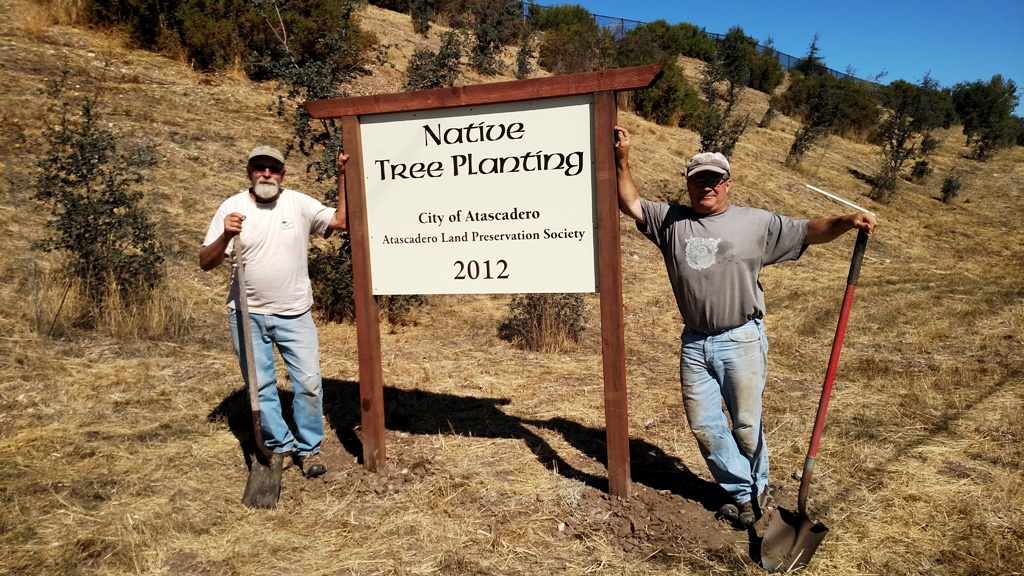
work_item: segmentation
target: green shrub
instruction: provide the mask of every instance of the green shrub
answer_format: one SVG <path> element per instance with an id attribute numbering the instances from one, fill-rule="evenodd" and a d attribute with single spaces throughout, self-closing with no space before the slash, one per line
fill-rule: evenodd
<path id="1" fill-rule="evenodd" d="M 632 28 L 617 42 L 617 53 L 618 65 L 623 67 L 643 65 L 684 56 L 710 61 L 717 52 L 715 41 L 702 30 L 690 24 L 684 23 L 670 25 L 664 20 L 658 20 Z"/>
<path id="2" fill-rule="evenodd" d="M 822 138 L 827 135 L 836 121 L 836 111 L 839 94 L 833 83 L 825 83 L 822 90 L 818 91 L 806 105 L 805 120 L 797 132 L 784 164 L 793 167 L 797 166 L 805 153 L 817 142 Z"/>
<path id="3" fill-rule="evenodd" d="M 843 137 L 866 136 L 879 124 L 879 108 L 870 84 L 849 78 L 838 79 L 830 75 L 806 76 L 800 73 L 791 73 L 789 87 L 778 96 L 778 111 L 807 123 L 810 118 L 813 102 L 822 98 L 822 93 L 826 91 L 834 91 L 835 116 L 828 132 Z"/>
<path id="4" fill-rule="evenodd" d="M 785 166 L 794 167 L 798 166 L 804 154 L 810 150 L 821 138 L 827 134 L 827 128 L 820 126 L 814 126 L 810 124 L 805 124 L 798 129 L 784 162 Z"/>
<path id="5" fill-rule="evenodd" d="M 72 101 L 63 99 L 68 76 L 65 72 L 61 79 L 50 81 L 48 96 L 58 102 L 56 118 L 42 132 L 46 148 L 38 164 L 39 173 L 34 183 L 35 198 L 51 210 L 52 219 L 47 224 L 53 232 L 35 247 L 44 251 L 59 251 L 68 256 L 68 274 L 80 283 L 83 293 L 95 311 L 93 322 L 103 313 L 107 299 L 112 295 L 124 302 L 144 302 L 163 275 L 163 255 L 153 227 L 141 205 L 143 194 L 138 188 L 145 182 L 144 170 L 156 165 L 154 151 L 143 144 L 131 150 L 118 150 L 114 134 L 103 126 L 97 111 L 97 100 L 88 96 Z"/>
<path id="6" fill-rule="evenodd" d="M 769 38 L 760 51 L 755 52 L 750 63 L 750 78 L 749 87 L 767 94 L 771 94 L 781 85 L 785 78 L 785 72 L 778 58 L 778 53 L 773 46 L 773 40 Z"/>
<path id="7" fill-rule="evenodd" d="M 966 145 L 973 147 L 972 155 L 977 159 L 986 161 L 998 149 L 1015 144 L 1018 140 L 1018 132 L 1020 125 L 1013 113 L 1019 101 L 1015 82 L 997 74 L 987 82 L 980 81 L 965 83 L 960 83 L 953 87 L 951 97 L 956 112 L 963 124 L 963 133 L 967 136 Z"/>
<path id="8" fill-rule="evenodd" d="M 145 48 L 168 48 L 168 40 L 165 36 L 169 31 L 172 35 L 177 31 L 174 11 L 178 3 L 168 3 L 157 0 L 83 0 L 82 11 L 87 22 L 102 26 L 117 27 L 123 31 L 135 42 Z"/>
<path id="9" fill-rule="evenodd" d="M 220 70 L 240 62 L 245 63 L 250 77 L 257 79 L 270 79 L 271 64 L 285 60 L 298 67 L 309 60 L 332 61 L 336 65 L 352 68 L 358 65 L 376 42 L 373 35 L 360 31 L 350 17 L 352 11 L 364 5 L 366 0 L 263 0 L 256 2 L 241 0 L 184 0 L 177 2 L 154 0 L 84 0 L 83 11 L 88 23 L 122 29 L 134 42 L 145 48 L 177 52 L 199 70 Z M 340 50 L 335 38 L 345 36 L 349 50 Z"/>
<path id="10" fill-rule="evenodd" d="M 413 31 L 426 37 L 429 33 L 430 23 L 432 16 L 432 0 L 412 0 L 410 8 L 411 20 L 412 18 Z"/>
<path id="11" fill-rule="evenodd" d="M 714 58 L 717 49 L 715 41 L 703 29 L 688 23 L 677 23 L 668 31 L 672 49 L 677 55 L 699 59 L 706 62 Z"/>
<path id="12" fill-rule="evenodd" d="M 717 107 L 702 103 L 703 104 L 692 121 L 696 126 L 696 130 L 700 137 L 700 152 L 719 152 L 730 157 L 739 139 L 749 125 L 750 121 L 749 116 L 737 117 L 732 116 L 733 109 L 729 106 Z"/>
<path id="13" fill-rule="evenodd" d="M 348 235 L 344 234 L 339 244 L 333 243 L 324 247 L 312 246 L 309 253 L 309 272 L 314 295 L 315 310 L 324 321 L 340 323 L 355 320 L 354 287 L 351 264 L 351 243 Z M 407 324 L 412 309 L 428 304 L 427 297 L 420 295 L 393 295 L 376 297 L 379 314 L 392 326 Z"/>
<path id="14" fill-rule="evenodd" d="M 879 115 L 878 105 L 874 98 L 873 85 L 850 77 L 839 79 L 829 74 L 817 46 L 818 38 L 816 34 L 805 57 L 791 70 L 789 87 L 778 98 L 778 111 L 797 118 L 806 123 L 810 120 L 813 107 L 810 103 L 820 99 L 824 91 L 835 91 L 831 97 L 835 107 L 834 120 L 829 127 L 827 132 L 844 137 L 866 137 L 878 123 Z"/>
<path id="15" fill-rule="evenodd" d="M 526 22 L 526 27 L 540 32 L 540 43 L 538 49 L 538 67 L 556 74 L 578 73 L 615 67 L 615 44 L 611 33 L 597 24 L 592 14 L 581 6 L 567 4 L 546 7 L 530 4 Z M 520 60 L 528 54 L 524 52 L 525 36 L 520 51 Z"/>
<path id="16" fill-rule="evenodd" d="M 882 201 L 890 201 L 894 193 L 897 180 L 907 162 L 916 159 L 920 160 L 914 165 L 910 178 L 916 182 L 931 171 L 917 142 L 928 140 L 931 131 L 941 125 L 943 121 L 940 115 L 935 113 L 933 94 L 938 91 L 938 84 L 927 75 L 918 86 L 902 80 L 897 80 L 879 90 L 878 96 L 887 113 L 878 127 L 876 138 L 881 146 L 881 172 L 876 180 L 888 186 L 891 182 L 892 188 L 874 188 L 870 194 Z M 929 141 L 928 148 L 935 148 Z"/>
<path id="17" fill-rule="evenodd" d="M 816 32 L 813 39 L 808 49 L 807 53 L 792 69 L 808 77 L 822 76 L 829 74 L 828 69 L 823 58 L 822 58 L 817 44 L 820 37 Z"/>
<path id="18" fill-rule="evenodd" d="M 937 150 L 940 143 L 938 139 L 933 136 L 930 133 L 923 136 L 919 145 L 919 150 L 921 155 L 931 155 Z"/>
<path id="19" fill-rule="evenodd" d="M 411 4 L 417 0 L 369 0 L 369 4 L 392 11 L 402 13 L 409 13 Z"/>
<path id="20" fill-rule="evenodd" d="M 392 326 L 408 325 L 411 321 L 412 311 L 417 308 L 428 305 L 429 301 L 427 297 L 423 295 L 392 295 L 388 296 L 382 296 L 377 298 L 378 308 L 386 321 Z"/>
<path id="21" fill-rule="evenodd" d="M 521 29 L 524 24 L 522 5 L 519 0 L 480 0 L 473 8 L 473 20 L 471 27 L 474 43 L 470 51 L 470 62 L 474 69 L 483 74 L 496 74 L 502 71 L 503 65 L 499 57 L 503 46 L 517 41 L 520 37 Z"/>
<path id="22" fill-rule="evenodd" d="M 736 116 L 736 106 L 745 88 L 746 81 L 743 77 L 742 64 L 737 63 L 729 51 L 721 51 L 709 62 L 705 64 L 699 88 L 704 99 L 697 113 L 693 118 L 691 126 L 698 132 L 701 142 L 700 152 L 719 152 L 729 156 L 750 123 L 749 115 Z M 732 45 L 736 47 L 743 46 L 735 39 Z M 727 55 L 727 59 L 723 59 L 722 54 Z M 741 31 L 737 38 L 742 36 Z"/>
<path id="23" fill-rule="evenodd" d="M 239 23 L 251 19 L 251 13 L 241 2 L 227 2 L 212 0 L 183 0 L 174 13 L 177 21 L 176 34 L 167 33 L 165 37 L 169 42 L 173 37 L 173 43 L 185 53 L 190 63 L 199 70 L 222 70 L 229 67 L 236 61 L 242 61 L 246 50 Z"/>
<path id="24" fill-rule="evenodd" d="M 616 46 L 617 50 L 616 54 L 617 66 L 626 67 L 646 65 L 661 61 L 674 60 L 670 51 L 665 49 L 665 45 L 668 24 L 663 20 L 653 22 L 638 26 L 630 30 L 619 39 Z"/>
<path id="25" fill-rule="evenodd" d="M 533 47 L 532 32 L 528 24 L 523 29 L 520 41 L 520 45 L 517 51 L 515 78 L 520 79 L 528 78 L 533 71 L 533 67 L 531 63 L 532 58 L 536 55 Z"/>
<path id="26" fill-rule="evenodd" d="M 538 66 L 555 74 L 579 73 L 607 68 L 611 65 L 614 48 L 613 40 L 610 33 L 597 25 L 592 18 L 582 22 L 573 22 L 562 26 L 549 29 L 545 32 L 539 50 Z"/>
<path id="27" fill-rule="evenodd" d="M 922 159 L 916 161 L 911 170 L 910 180 L 915 183 L 919 183 L 932 174 L 933 170 L 930 166 L 928 161 Z"/>
<path id="28" fill-rule="evenodd" d="M 564 350 L 579 342 L 587 327 L 586 316 L 586 304 L 583 294 L 516 294 L 511 300 L 507 316 L 498 328 L 499 337 L 506 340 L 523 349 L 546 352 L 552 352 Z"/>
<path id="29" fill-rule="evenodd" d="M 696 91 L 688 82 L 682 70 L 673 60 L 663 62 L 663 74 L 651 87 L 635 91 L 632 95 L 633 109 L 638 115 L 662 125 L 686 125 L 692 121 L 701 104 Z"/>
<path id="30" fill-rule="evenodd" d="M 958 177 L 952 175 L 945 178 L 942 185 L 941 192 L 942 201 L 947 204 L 952 202 L 957 197 L 962 186 L 962 183 Z"/>
<path id="31" fill-rule="evenodd" d="M 314 296 L 315 309 L 322 319 L 329 322 L 344 322 L 355 318 L 350 243 L 348 235 L 344 233 L 340 244 L 333 243 L 321 248 L 317 246 L 311 246 L 308 256 L 308 268 Z"/>
<path id="32" fill-rule="evenodd" d="M 593 15 L 585 8 L 579 5 L 562 4 L 544 7 L 531 3 L 528 8 L 527 22 L 534 30 L 545 31 L 595 23 Z"/>
<path id="33" fill-rule="evenodd" d="M 751 80 L 751 67 L 756 51 L 757 42 L 753 38 L 746 36 L 741 27 L 733 26 L 726 34 L 718 46 L 717 57 L 717 64 L 721 70 L 721 78 L 727 82 L 730 93 L 737 93 L 748 86 Z M 731 94 L 729 99 L 733 100 L 737 97 Z"/>
<path id="34" fill-rule="evenodd" d="M 758 123 L 758 127 L 762 128 L 766 128 L 770 127 L 775 118 L 778 116 L 778 94 L 772 94 L 769 98 L 769 104 L 762 118 Z"/>
<path id="35" fill-rule="evenodd" d="M 465 37 L 460 30 L 450 30 L 441 34 L 438 53 L 425 48 L 419 48 L 415 50 L 409 64 L 406 74 L 405 90 L 419 90 L 454 86 L 461 72 L 461 61 Z"/>
<path id="36" fill-rule="evenodd" d="M 879 172 L 871 178 L 872 187 L 868 194 L 869 197 L 881 203 L 886 204 L 892 201 L 896 194 L 899 176 L 898 170 L 890 163 L 883 161 Z"/>

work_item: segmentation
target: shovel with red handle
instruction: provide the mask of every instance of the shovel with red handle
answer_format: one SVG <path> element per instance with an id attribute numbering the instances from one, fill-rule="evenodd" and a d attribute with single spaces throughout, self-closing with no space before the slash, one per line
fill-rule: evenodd
<path id="1" fill-rule="evenodd" d="M 867 231 L 860 230 L 858 235 L 852 259 L 845 293 L 808 451 L 805 461 L 798 496 L 798 514 L 779 508 L 771 519 L 761 544 L 761 564 L 769 572 L 785 572 L 807 566 L 808 562 L 828 533 L 828 528 L 822 524 L 811 520 L 807 513 L 807 501 L 819 444 L 822 433 L 850 310 L 868 238 Z"/>

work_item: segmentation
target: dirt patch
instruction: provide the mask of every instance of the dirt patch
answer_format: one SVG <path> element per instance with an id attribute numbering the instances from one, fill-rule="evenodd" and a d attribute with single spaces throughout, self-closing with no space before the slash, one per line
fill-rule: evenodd
<path id="1" fill-rule="evenodd" d="M 737 569 L 756 563 L 756 554 L 768 518 L 763 518 L 749 531 L 739 530 L 716 518 L 718 495 L 697 500 L 685 497 L 669 489 L 657 489 L 640 482 L 631 482 L 630 498 L 613 497 L 604 489 L 573 480 L 573 496 L 567 506 L 560 506 L 561 516 L 552 519 L 549 537 L 554 541 L 600 539 L 623 560 L 653 562 L 667 567 L 677 565 L 682 557 L 714 558 Z M 344 435 L 328 434 L 321 453 L 330 471 L 318 480 L 306 481 L 294 465 L 285 471 L 283 499 L 288 497 L 289 486 L 308 495 L 330 495 L 349 502 L 347 511 L 359 518 L 360 508 L 380 506 L 386 500 L 403 497 L 404 492 L 417 490 L 445 472 L 443 463 L 438 461 L 437 454 L 414 435 L 389 430 L 385 433 L 389 459 L 380 473 L 368 471 L 343 445 Z M 523 517 L 535 516 L 553 496 L 541 493 L 522 502 L 520 512 Z M 509 517 L 495 522 L 491 529 L 498 533 L 514 532 L 516 517 Z M 463 507 L 478 508 L 481 503 L 459 498 L 454 501 Z M 649 462 L 634 457 L 634 467 L 649 467 Z M 491 478 L 492 482 L 507 482 L 508 478 Z"/>

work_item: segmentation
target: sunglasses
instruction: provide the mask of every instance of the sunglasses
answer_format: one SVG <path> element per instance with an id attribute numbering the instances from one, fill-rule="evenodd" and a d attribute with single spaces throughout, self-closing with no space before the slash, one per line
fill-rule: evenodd
<path id="1" fill-rule="evenodd" d="M 701 187 L 715 187 L 730 179 L 728 174 L 721 175 L 715 174 L 716 175 L 699 176 L 689 179 L 688 182 L 693 183 Z"/>
<path id="2" fill-rule="evenodd" d="M 268 170 L 273 174 L 281 174 L 284 170 L 284 166 L 275 165 L 253 164 L 249 166 L 254 173 L 263 173 Z"/>

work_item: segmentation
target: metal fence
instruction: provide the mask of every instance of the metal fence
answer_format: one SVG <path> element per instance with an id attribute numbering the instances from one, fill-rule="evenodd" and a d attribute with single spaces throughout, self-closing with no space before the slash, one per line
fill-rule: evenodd
<path id="1" fill-rule="evenodd" d="M 610 31 L 615 39 L 620 39 L 627 33 L 637 27 L 647 24 L 646 22 L 608 16 L 593 14 L 594 19 L 600 27 Z M 784 70 L 788 71 L 798 66 L 804 59 L 786 54 L 759 44 L 756 49 L 762 53 L 770 49 L 777 58 Z M 856 80 L 860 80 L 849 74 L 825 67 L 824 69 L 828 74 L 841 79 L 848 78 Z M 711 33 L 704 31 L 710 38 L 720 41 L 724 39 L 724 34 Z M 530 4 L 541 9 L 549 8 L 549 6 L 533 2 L 523 3 Z"/>

